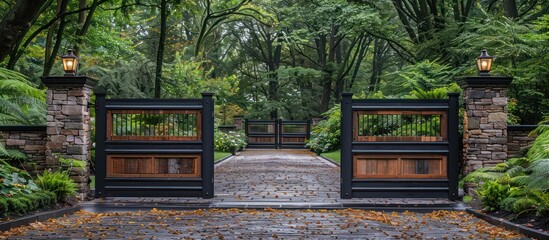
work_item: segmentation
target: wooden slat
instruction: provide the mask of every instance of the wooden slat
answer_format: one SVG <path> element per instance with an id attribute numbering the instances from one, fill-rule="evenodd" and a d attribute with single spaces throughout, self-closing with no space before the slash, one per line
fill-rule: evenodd
<path id="1" fill-rule="evenodd" d="M 282 143 L 304 143 L 306 140 L 306 138 L 304 137 L 282 137 L 281 139 Z"/>
<path id="2" fill-rule="evenodd" d="M 275 143 L 275 137 L 248 137 L 248 142 L 251 143 Z"/>
<path id="3" fill-rule="evenodd" d="M 423 179 L 427 178 L 438 179 L 442 179 L 447 178 L 447 158 L 445 155 L 427 154 L 387 154 L 371 155 L 357 154 L 353 156 L 353 178 L 358 179 L 391 179 L 414 178 Z M 429 173 L 425 174 L 416 174 L 416 165 L 412 160 L 425 160 L 429 161 L 428 167 Z"/>
<path id="4" fill-rule="evenodd" d="M 107 155 L 107 177 L 153 178 L 192 178 L 201 176 L 201 156 L 198 154 L 180 154 L 176 155 L 168 154 L 153 155 L 133 154 L 127 154 L 123 155 L 117 154 Z M 161 168 L 168 167 L 169 162 L 164 159 L 180 159 L 186 161 L 192 161 L 192 163 L 183 164 L 192 168 L 191 171 L 187 171 L 184 173 L 169 173 L 169 168 L 167 172 Z"/>

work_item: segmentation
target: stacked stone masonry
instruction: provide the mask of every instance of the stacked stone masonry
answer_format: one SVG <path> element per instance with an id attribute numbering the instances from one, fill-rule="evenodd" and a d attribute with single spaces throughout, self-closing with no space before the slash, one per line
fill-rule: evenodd
<path id="1" fill-rule="evenodd" d="M 24 153 L 28 156 L 28 161 L 14 162 L 13 164 L 20 168 L 24 169 L 35 175 L 44 171 L 47 167 L 45 159 L 46 131 L 46 127 L 34 126 L 30 127 L 24 126 L 19 127 L 0 127 L 0 143 L 5 145 L 9 149 L 17 149 Z"/>
<path id="2" fill-rule="evenodd" d="M 464 97 L 466 106 L 466 126 L 464 130 L 464 153 L 466 165 L 465 172 L 471 172 L 482 167 L 492 166 L 507 160 L 507 103 L 506 88 L 493 88 L 487 87 L 485 88 L 467 87 L 464 92 Z"/>
<path id="3" fill-rule="evenodd" d="M 493 166 L 504 161 L 508 158 L 507 133 L 507 87 L 512 81 L 513 77 L 499 76 L 471 76 L 459 80 L 458 82 L 463 89 L 464 102 L 465 106 L 463 140 L 463 159 L 465 164 L 464 173 L 466 174 L 483 167 Z"/>
<path id="4" fill-rule="evenodd" d="M 43 81 L 48 88 L 46 97 L 47 105 L 47 138 L 45 152 L 47 165 L 58 166 L 59 162 L 58 157 L 82 160 L 89 164 L 90 159 L 91 137 L 89 104 L 93 86 L 95 85 L 95 81 L 91 79 L 83 77 L 67 78 L 51 77 L 53 78 L 44 78 Z M 83 198 L 89 193 L 89 165 L 84 168 L 74 168 L 70 171 L 71 177 L 79 186 L 80 197 Z"/>
<path id="5" fill-rule="evenodd" d="M 508 142 L 507 140 L 508 147 L 508 151 L 507 153 L 509 158 L 516 157 L 520 150 L 525 148 L 532 144 L 536 137 L 535 135 L 529 136 L 530 132 L 537 126 L 509 126 L 507 133 L 508 133 Z"/>

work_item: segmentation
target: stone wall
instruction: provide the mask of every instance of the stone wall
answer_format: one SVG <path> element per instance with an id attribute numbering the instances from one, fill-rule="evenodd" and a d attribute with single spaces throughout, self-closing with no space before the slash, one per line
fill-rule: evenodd
<path id="1" fill-rule="evenodd" d="M 532 144 L 536 136 L 531 136 L 533 137 L 528 136 L 530 132 L 536 128 L 536 125 L 512 125 L 508 126 L 507 133 L 508 145 L 508 149 L 507 153 L 509 158 L 516 157 L 518 152 L 523 148 L 528 146 Z"/>
<path id="2" fill-rule="evenodd" d="M 506 160 L 508 156 L 507 151 L 507 86 L 513 79 L 509 77 L 491 77 L 466 77 L 459 83 L 463 86 L 465 107 L 463 142 L 463 150 L 465 165 L 464 173 L 469 173 L 479 168 L 493 166 Z"/>
<path id="3" fill-rule="evenodd" d="M 28 155 L 28 161 L 22 165 L 17 165 L 17 167 L 25 169 L 34 175 L 43 172 L 47 168 L 45 155 L 46 135 L 46 126 L 0 126 L 0 142 L 4 144 L 9 149 L 17 149 Z"/>

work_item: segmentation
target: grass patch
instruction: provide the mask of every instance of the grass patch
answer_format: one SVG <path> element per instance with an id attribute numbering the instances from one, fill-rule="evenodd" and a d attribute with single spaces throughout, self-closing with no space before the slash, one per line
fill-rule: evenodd
<path id="1" fill-rule="evenodd" d="M 214 162 L 216 162 L 228 156 L 232 155 L 231 153 L 227 152 L 216 152 L 218 151 L 214 152 Z"/>
<path id="2" fill-rule="evenodd" d="M 90 176 L 90 180 L 91 180 L 90 184 L 90 188 L 91 190 L 95 190 L 95 176 L 91 175 L 93 176 Z"/>
<path id="3" fill-rule="evenodd" d="M 323 153 L 320 155 L 322 156 L 330 159 L 334 161 L 335 162 L 340 163 L 340 150 L 337 150 L 335 151 Z"/>

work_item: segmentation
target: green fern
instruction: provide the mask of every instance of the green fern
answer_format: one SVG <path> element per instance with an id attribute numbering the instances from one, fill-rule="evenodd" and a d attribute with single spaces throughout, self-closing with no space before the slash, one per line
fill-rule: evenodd
<path id="1" fill-rule="evenodd" d="M 495 211 L 501 209 L 503 200 L 510 196 L 510 191 L 511 187 L 509 184 L 501 182 L 499 179 L 495 181 L 488 181 L 483 184 L 477 191 L 478 194 L 483 205 L 485 210 L 490 211 Z"/>
<path id="2" fill-rule="evenodd" d="M 489 181 L 494 181 L 500 178 L 504 174 L 503 171 L 495 171 L 495 167 L 486 167 L 484 168 L 480 168 L 473 172 L 468 174 L 467 176 L 463 178 L 464 183 L 477 183 Z"/>
<path id="3" fill-rule="evenodd" d="M 46 103 L 45 102 L 45 91 L 37 88 L 23 75 L 17 72 L 3 68 L 0 68 L 0 125 L 28 125 L 45 124 Z"/>
<path id="4" fill-rule="evenodd" d="M 549 159 L 543 159 L 532 163 L 526 170 L 530 173 L 529 175 L 517 177 L 516 182 L 525 186 L 531 189 L 535 189 L 543 191 L 549 191 Z"/>
<path id="5" fill-rule="evenodd" d="M 54 172 L 44 171 L 44 173 L 38 176 L 36 183 L 41 189 L 45 190 L 50 191 L 56 194 L 56 199 L 59 201 L 65 200 L 66 198 L 71 196 L 75 194 L 77 189 L 77 185 L 70 177 L 68 171 L 56 171 Z"/>

